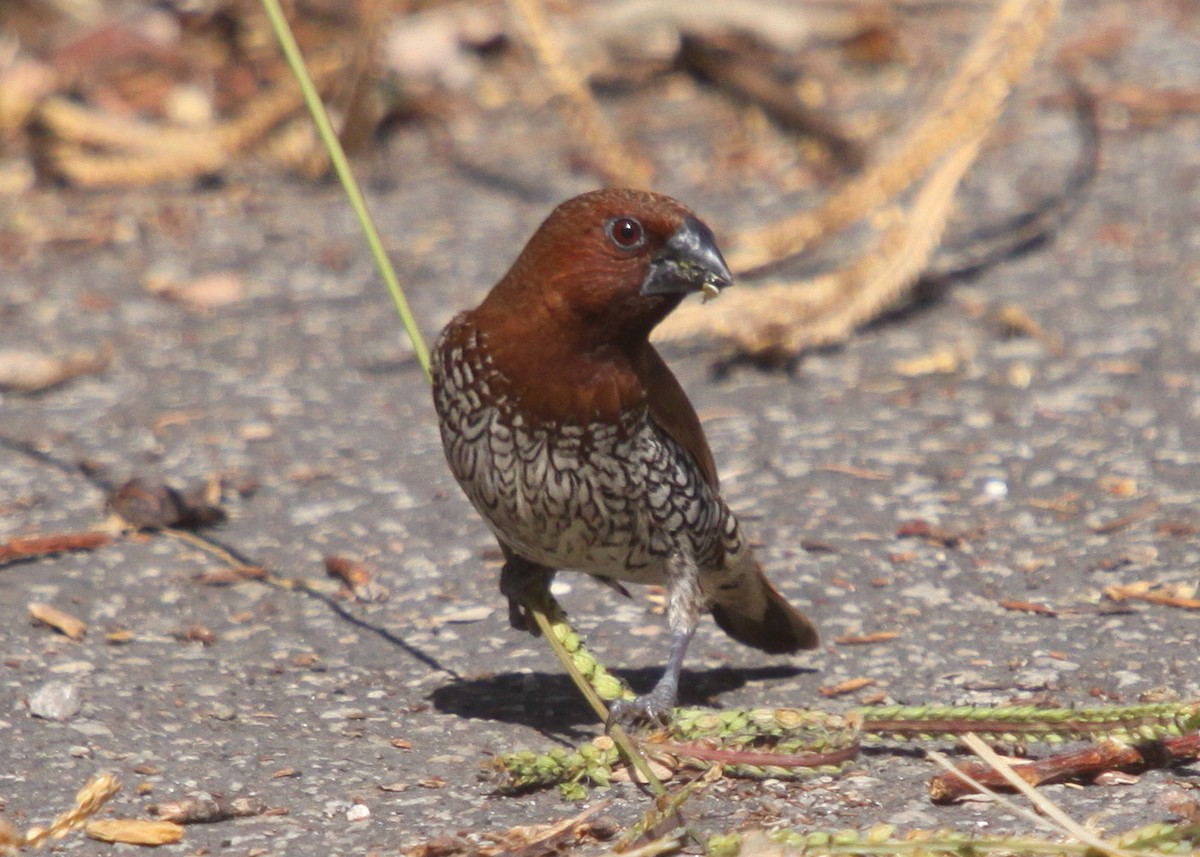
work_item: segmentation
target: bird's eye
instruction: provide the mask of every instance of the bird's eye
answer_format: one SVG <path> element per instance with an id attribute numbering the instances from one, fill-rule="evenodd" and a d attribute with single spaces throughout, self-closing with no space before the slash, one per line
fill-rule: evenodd
<path id="1" fill-rule="evenodd" d="M 635 219 L 627 217 L 619 217 L 608 221 L 606 229 L 609 238 L 619 249 L 632 249 L 641 245 L 644 241 L 644 230 L 640 223 Z"/>

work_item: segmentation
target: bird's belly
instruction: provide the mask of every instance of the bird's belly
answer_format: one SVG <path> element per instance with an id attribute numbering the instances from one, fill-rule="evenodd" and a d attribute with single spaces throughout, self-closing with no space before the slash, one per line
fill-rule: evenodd
<path id="1" fill-rule="evenodd" d="M 533 430 L 493 408 L 484 408 L 443 433 L 449 462 L 468 497 L 502 542 L 529 560 L 554 568 L 578 570 L 609 578 L 638 583 L 664 583 L 667 557 L 682 544 L 695 555 L 719 551 L 719 507 L 697 473 L 653 432 L 617 425 L 540 427 Z"/>

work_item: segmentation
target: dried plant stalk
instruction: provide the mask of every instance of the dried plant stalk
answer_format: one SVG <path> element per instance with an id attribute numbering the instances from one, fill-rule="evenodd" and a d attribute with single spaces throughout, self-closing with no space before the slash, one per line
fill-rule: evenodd
<path id="1" fill-rule="evenodd" d="M 205 151 L 195 148 L 181 157 L 160 151 L 138 153 L 104 154 L 89 153 L 72 146 L 54 145 L 46 150 L 54 172 L 75 187 L 89 188 L 137 187 L 198 177 L 215 173 L 227 162 L 228 154 L 217 150 Z M 189 159 L 188 154 L 201 155 Z"/>
<path id="2" fill-rule="evenodd" d="M 92 778 L 82 788 L 78 793 L 73 807 L 56 818 L 48 828 L 32 828 L 25 833 L 25 847 L 40 847 L 50 838 L 58 839 L 67 835 L 70 831 L 81 827 L 105 805 L 119 790 L 121 786 L 118 780 L 110 774 L 105 773 Z"/>
<path id="3" fill-rule="evenodd" d="M 38 111 L 39 121 L 58 138 L 74 145 L 151 152 L 170 153 L 182 160 L 220 158 L 220 144 L 218 140 L 198 134 L 194 129 L 166 128 L 117 116 L 88 108 L 63 96 L 51 96 L 39 104 Z"/>
<path id="4" fill-rule="evenodd" d="M 290 77 L 248 103 L 240 115 L 222 123 L 190 129 L 126 120 L 72 103 L 63 97 L 50 97 L 38 106 L 38 120 L 54 139 L 45 148 L 46 166 L 75 186 L 92 188 L 139 186 L 212 174 L 225 167 L 235 155 L 252 145 L 303 106 L 302 95 Z M 346 65 L 339 51 L 332 49 L 314 57 L 309 65 L 317 85 L 326 87 Z"/>
<path id="5" fill-rule="evenodd" d="M 993 18 L 954 74 L 919 120 L 898 143 L 891 155 L 844 185 L 816 209 L 761 228 L 741 232 L 734 238 L 735 251 L 729 255 L 734 270 L 752 270 L 794 254 L 858 221 L 909 187 L 954 145 L 980 134 L 995 121 L 1011 88 L 1029 66 L 1048 29 L 1059 15 L 1062 0 L 1002 0 Z"/>
<path id="6" fill-rule="evenodd" d="M 990 23 L 916 126 L 901 140 L 893 155 L 849 182 L 818 208 L 758 230 L 743 232 L 735 241 L 745 246 L 730 256 L 736 269 L 754 269 L 790 256 L 876 212 L 927 173 L 909 209 L 883 235 L 875 248 L 837 271 L 800 283 L 778 283 L 729 295 L 715 308 L 700 311 L 696 306 L 684 307 L 659 328 L 659 339 L 670 340 L 706 335 L 727 339 L 746 354 L 775 359 L 795 355 L 804 348 L 841 341 L 857 326 L 876 316 L 914 284 L 940 242 L 958 185 L 977 155 L 984 135 L 996 119 L 1014 82 L 1024 73 L 1061 6 L 1060 0 L 1002 0 Z"/>
<path id="7" fill-rule="evenodd" d="M 632 153 L 624 144 L 605 118 L 591 92 L 586 80 L 566 58 L 560 43 L 547 18 L 541 0 L 509 0 L 510 6 L 523 23 L 530 46 L 553 88 L 569 107 L 569 118 L 577 137 L 585 147 L 588 159 L 609 184 L 646 188 L 652 180 L 652 170 L 648 162 Z"/>
<path id="8" fill-rule="evenodd" d="M 876 249 L 844 268 L 800 284 L 785 282 L 725 294 L 715 307 L 683 306 L 658 328 L 659 340 L 682 339 L 702 334 L 728 339 L 749 355 L 775 357 L 793 355 L 805 348 L 840 341 L 860 324 L 878 314 L 911 286 L 926 266 L 941 237 L 952 206 L 955 191 L 978 152 L 982 137 L 978 136 L 955 149 L 921 187 L 909 211 L 883 235 Z"/>

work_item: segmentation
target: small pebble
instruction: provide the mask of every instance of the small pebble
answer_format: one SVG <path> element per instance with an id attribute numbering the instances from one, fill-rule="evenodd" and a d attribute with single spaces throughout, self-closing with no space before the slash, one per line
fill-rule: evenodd
<path id="1" fill-rule="evenodd" d="M 986 479 L 982 486 L 982 491 L 985 496 L 996 499 L 1001 499 L 1007 496 L 1009 488 L 1006 482 L 999 479 Z"/>
<path id="2" fill-rule="evenodd" d="M 38 718 L 63 722 L 71 719 L 79 713 L 82 703 L 77 686 L 67 682 L 52 680 L 44 683 L 29 696 L 28 703 L 30 714 Z"/>

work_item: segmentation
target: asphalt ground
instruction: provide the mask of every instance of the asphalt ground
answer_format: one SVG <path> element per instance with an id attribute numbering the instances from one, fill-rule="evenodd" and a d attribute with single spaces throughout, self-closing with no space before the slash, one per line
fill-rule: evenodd
<path id="1" fill-rule="evenodd" d="M 478 773 L 493 752 L 590 740 L 600 729 L 543 643 L 508 630 L 493 542 L 446 472 L 425 382 L 336 187 L 254 173 L 211 187 L 96 194 L 46 189 L 0 203 L 47 222 L 99 224 L 107 239 L 42 245 L 2 270 L 0 343 L 54 354 L 111 348 L 108 368 L 35 395 L 6 393 L 0 403 L 0 537 L 90 529 L 103 521 L 105 489 L 136 475 L 185 488 L 224 476 L 228 520 L 210 535 L 278 576 L 314 581 L 312 594 L 247 580 L 217 587 L 195 579 L 223 568 L 219 559 L 168 535 L 132 535 L 93 552 L 62 555 L 0 568 L 0 801 L 19 828 L 49 821 L 93 772 L 114 771 L 126 785 L 106 814 L 145 816 L 147 806 L 197 793 L 256 796 L 281 812 L 191 828 L 171 853 L 288 854 L 389 853 L 436 837 L 558 820 L 580 810 L 552 792 L 496 797 Z M 1200 118 L 1191 112 L 1135 123 L 1118 107 L 1102 105 L 1102 165 L 1079 210 L 1052 241 L 801 361 L 790 374 L 737 365 L 714 372 L 725 352 L 705 342 L 664 349 L 705 423 L 727 494 L 778 585 L 817 619 L 826 645 L 811 656 L 773 659 L 732 644 L 709 622 L 699 630 L 683 675 L 683 702 L 719 706 L 817 706 L 838 712 L 865 701 L 990 704 L 1023 701 L 1070 706 L 1200 698 L 1200 616 L 1171 606 L 1105 600 L 1105 587 L 1142 581 L 1195 586 L 1200 555 L 1200 314 Z M 426 335 L 484 294 L 552 204 L 594 184 L 556 155 L 564 130 L 551 110 L 515 106 L 497 116 L 464 161 L 446 158 L 419 128 L 402 129 L 383 152 L 361 163 L 374 210 Z M 867 752 L 847 774 L 797 782 L 722 780 L 689 800 L 686 816 L 702 834 L 749 826 L 953 828 L 981 834 L 1031 831 L 1030 822 L 991 802 L 936 808 L 925 795 L 934 766 L 902 744 Z M 1059 186 L 1079 150 L 1077 127 L 1062 106 L 1063 79 L 1043 66 L 1026 83 L 965 189 L 954 229 L 959 235 L 1028 206 Z M 660 102 L 646 92 L 614 99 L 615 115 L 661 162 L 660 188 L 687 201 L 718 230 L 756 222 L 812 199 L 784 193 L 772 179 L 705 175 L 712 93 Z M 1072 3 L 1048 51 L 1116 20 L 1129 36 L 1099 81 L 1194 90 L 1200 85 L 1200 31 L 1191 5 Z M 644 690 L 658 674 L 667 642 L 655 601 L 640 590 L 627 602 L 588 580 L 564 575 L 560 598 L 601 659 Z M 1111 831 L 1171 818 L 1170 800 L 1197 784 L 1196 766 L 1148 772 L 1131 784 L 1044 789 L 1069 812 Z M 189 282 L 214 272 L 233 272 L 243 288 L 238 300 L 206 310 L 153 293 L 149 282 Z M 326 554 L 367 561 L 391 598 L 367 604 L 344 599 L 322 570 Z M 626 783 L 590 796 L 622 827 L 639 820 L 650 801 Z M 30 700 L 51 681 L 78 695 L 80 711 L 61 722 L 30 716 Z M 79 643 L 29 620 L 30 602 L 50 603 L 89 624 Z M 994 312 L 1015 305 L 1047 336 L 1007 336 Z M 914 361 L 941 352 L 954 356 L 949 372 L 913 371 Z M 84 855 L 113 850 L 74 834 L 55 848 Z M 818 691 L 858 677 L 870 685 L 829 700 Z M 840 636 L 897 632 L 874 645 L 837 644 Z M 947 539 L 898 535 L 919 518 Z M 1051 612 L 1008 610 L 1002 602 L 1034 602 Z"/>

